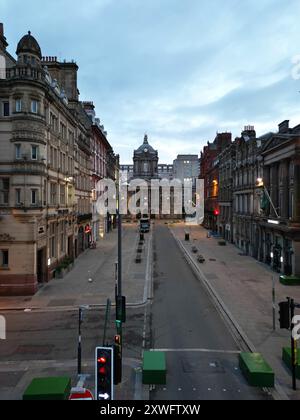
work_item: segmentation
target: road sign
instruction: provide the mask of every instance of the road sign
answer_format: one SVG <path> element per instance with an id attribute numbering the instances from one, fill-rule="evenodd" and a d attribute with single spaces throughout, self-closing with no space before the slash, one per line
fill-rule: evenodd
<path id="1" fill-rule="evenodd" d="M 102 400 L 106 401 L 114 399 L 113 391 L 114 383 L 114 351 L 112 347 L 98 347 L 95 354 L 96 358 L 95 363 L 96 370 L 95 374 L 96 386 L 96 400 L 100 401 Z"/>
<path id="2" fill-rule="evenodd" d="M 92 393 L 90 390 L 83 388 L 73 388 L 70 395 L 69 400 L 78 400 L 76 401 L 84 400 L 89 401 L 94 400 L 94 398 Z"/>

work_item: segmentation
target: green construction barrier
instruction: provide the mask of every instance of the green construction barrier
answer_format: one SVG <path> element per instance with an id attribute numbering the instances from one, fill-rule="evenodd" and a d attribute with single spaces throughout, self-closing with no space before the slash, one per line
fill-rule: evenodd
<path id="1" fill-rule="evenodd" d="M 275 377 L 274 373 L 272 369 L 264 359 L 261 354 L 257 353 L 241 353 L 239 358 L 239 362 L 240 368 L 244 376 L 249 384 L 254 387 L 262 387 L 272 388 L 274 387 Z"/>
<path id="2" fill-rule="evenodd" d="M 295 276 L 287 276 L 284 275 L 280 276 L 280 282 L 282 285 L 291 286 L 299 286 L 300 284 L 300 278 Z"/>
<path id="3" fill-rule="evenodd" d="M 282 359 L 286 365 L 291 371 L 292 369 L 292 356 L 291 358 L 292 352 L 290 347 L 285 347 L 287 348 L 283 348 L 282 357 Z M 297 357 L 296 374 L 297 379 L 300 379 L 300 353 L 299 348 L 297 352 Z"/>
<path id="4" fill-rule="evenodd" d="M 46 378 L 37 378 L 33 379 L 31 383 L 26 390 L 23 396 L 23 401 L 30 400 L 45 400 L 43 401 L 52 400 L 68 400 L 70 395 L 71 387 L 71 379 L 67 377 L 50 377 Z"/>
<path id="5" fill-rule="evenodd" d="M 166 358 L 164 352 L 158 352 L 152 351 L 154 352 L 145 351 L 143 357 L 143 385 L 166 385 L 166 375 L 167 371 L 166 366 Z"/>

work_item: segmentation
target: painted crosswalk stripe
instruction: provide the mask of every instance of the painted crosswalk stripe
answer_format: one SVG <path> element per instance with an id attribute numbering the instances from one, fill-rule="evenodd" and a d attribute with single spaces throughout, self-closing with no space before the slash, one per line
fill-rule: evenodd
<path id="1" fill-rule="evenodd" d="M 185 353 L 191 352 L 210 353 L 229 354 L 240 354 L 241 352 L 242 351 L 234 350 L 222 350 L 208 349 L 200 348 L 197 348 L 193 349 L 152 349 L 149 351 L 156 352 L 187 352 Z"/>

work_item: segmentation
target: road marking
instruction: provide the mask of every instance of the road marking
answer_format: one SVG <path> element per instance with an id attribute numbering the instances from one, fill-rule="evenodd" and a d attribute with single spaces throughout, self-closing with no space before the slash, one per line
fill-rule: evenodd
<path id="1" fill-rule="evenodd" d="M 234 350 L 222 350 L 206 349 L 200 348 L 202 349 L 197 348 L 199 349 L 152 349 L 149 351 L 156 352 L 191 352 L 210 353 L 229 354 L 240 354 L 241 352 L 242 351 Z"/>

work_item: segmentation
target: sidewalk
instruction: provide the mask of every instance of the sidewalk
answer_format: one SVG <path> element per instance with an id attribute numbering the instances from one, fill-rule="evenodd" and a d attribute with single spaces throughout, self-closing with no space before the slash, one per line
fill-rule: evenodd
<path id="1" fill-rule="evenodd" d="M 114 303 L 115 297 L 115 264 L 117 260 L 117 230 L 108 235 L 103 241 L 98 242 L 96 250 L 88 250 L 76 260 L 74 268 L 62 279 L 53 279 L 49 283 L 42 286 L 35 296 L 31 297 L 0 297 L 0 311 L 17 310 L 26 310 L 41 309 L 54 310 L 57 308 L 73 308 L 82 305 L 105 305 L 109 297 Z M 124 224 L 123 231 L 122 251 L 123 253 L 123 294 L 127 299 L 127 303 L 136 305 L 144 303 L 145 297 L 145 282 L 150 235 L 145 236 L 145 242 L 141 264 L 136 264 L 135 260 L 137 244 L 139 239 L 138 224 Z"/>
<path id="2" fill-rule="evenodd" d="M 241 251 L 234 246 L 229 244 L 225 247 L 220 247 L 217 240 L 212 238 L 208 239 L 206 230 L 200 227 L 189 227 L 191 233 L 190 243 L 184 241 L 184 234 L 186 227 L 183 223 L 171 227 L 172 231 L 182 244 L 194 261 L 197 261 L 197 255 L 192 253 L 192 247 L 196 246 L 199 250 L 198 255 L 202 254 L 206 260 L 205 264 L 196 263 L 209 283 L 221 298 L 237 322 L 258 351 L 263 354 L 265 358 L 273 368 L 278 382 L 290 399 L 300 399 L 300 391 L 293 393 L 291 383 L 291 374 L 281 360 L 282 348 L 290 345 L 290 333 L 285 330 L 280 330 L 278 325 L 279 307 L 276 311 L 277 331 L 273 332 L 272 309 L 272 277 L 276 278 L 276 302 L 285 301 L 287 296 L 293 297 L 296 301 L 300 302 L 300 287 L 290 288 L 279 283 L 279 274 L 272 271 L 266 266 L 249 257 L 241 256 Z"/>

